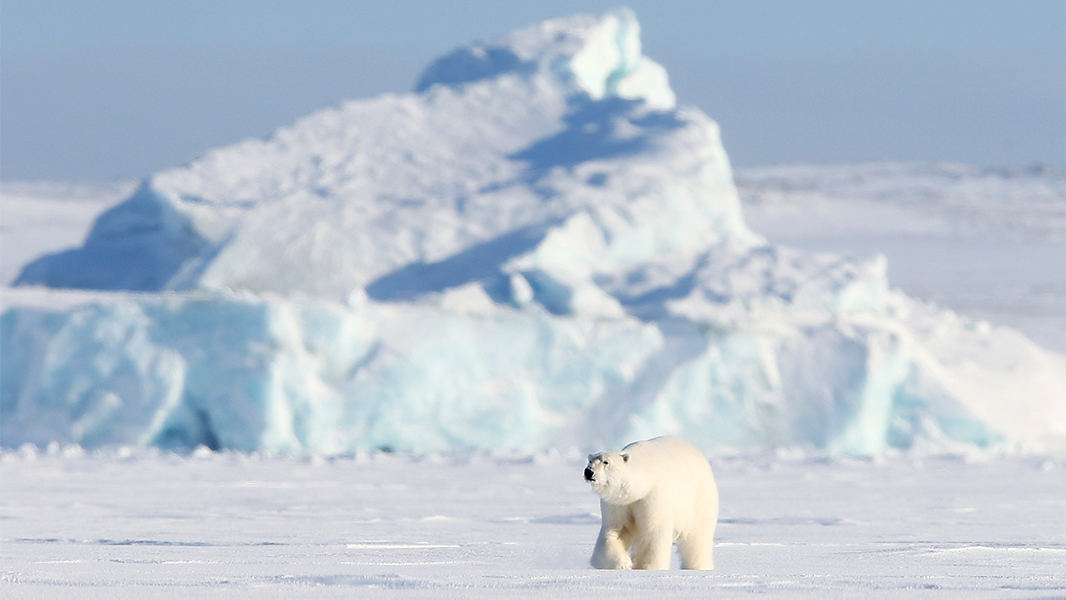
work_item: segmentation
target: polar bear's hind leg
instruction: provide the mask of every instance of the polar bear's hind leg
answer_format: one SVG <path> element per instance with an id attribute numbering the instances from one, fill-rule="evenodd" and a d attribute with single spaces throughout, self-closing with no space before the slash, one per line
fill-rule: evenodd
<path id="1" fill-rule="evenodd" d="M 703 534 L 694 534 L 677 540 L 682 569 L 713 570 L 713 539 Z"/>
<path id="2" fill-rule="evenodd" d="M 713 482 L 713 474 L 709 479 L 701 485 L 697 495 L 695 520 L 690 529 L 679 536 L 678 547 L 682 569 L 689 569 L 714 570 L 713 556 L 713 540 L 716 528 L 718 515 L 718 501 L 717 490 Z"/>

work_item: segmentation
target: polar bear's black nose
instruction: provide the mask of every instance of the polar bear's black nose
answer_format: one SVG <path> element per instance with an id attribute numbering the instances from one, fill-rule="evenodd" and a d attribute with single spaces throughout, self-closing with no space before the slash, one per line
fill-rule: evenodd
<path id="1" fill-rule="evenodd" d="M 590 468 L 586 468 L 584 471 L 584 476 L 587 481 L 592 481 L 593 479 L 594 473 Z"/>

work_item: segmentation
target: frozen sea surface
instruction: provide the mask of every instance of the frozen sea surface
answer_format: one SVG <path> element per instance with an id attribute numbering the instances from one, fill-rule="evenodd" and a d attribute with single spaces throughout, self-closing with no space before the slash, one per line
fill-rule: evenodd
<path id="1" fill-rule="evenodd" d="M 948 163 L 926 164 L 870 163 L 845 165 L 797 165 L 738 169 L 735 176 L 748 225 L 775 243 L 813 252 L 831 252 L 861 258 L 883 253 L 888 259 L 888 281 L 910 296 L 932 302 L 965 316 L 1017 329 L 1036 342 L 1057 352 L 1066 352 L 1066 172 L 1039 168 L 1009 170 Z"/>
<path id="2" fill-rule="evenodd" d="M 1066 596 L 1066 465 L 1061 458 L 906 457 L 875 460 L 832 460 L 765 455 L 712 459 L 722 497 L 714 572 L 669 572 L 595 571 L 587 563 L 599 526 L 598 501 L 580 477 L 584 459 L 574 453 L 527 456 L 362 454 L 336 458 L 290 458 L 201 451 L 185 457 L 150 451 L 113 450 L 91 454 L 53 448 L 53 452 L 10 451 L 0 455 L 1 595 L 5 598 L 352 598 L 647 597 L 724 598 L 771 595 L 775 598 L 1061 598 Z"/>

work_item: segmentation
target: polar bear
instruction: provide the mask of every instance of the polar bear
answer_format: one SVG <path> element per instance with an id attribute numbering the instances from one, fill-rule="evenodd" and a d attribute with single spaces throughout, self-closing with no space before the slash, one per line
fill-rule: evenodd
<path id="1" fill-rule="evenodd" d="M 602 524 L 591 561 L 593 567 L 605 569 L 669 569 L 672 543 L 677 540 L 682 569 L 713 569 L 713 537 L 717 523 L 719 504 L 718 492 L 710 465 L 701 452 L 688 442 L 678 437 L 658 437 L 653 439 L 631 443 L 620 452 L 605 452 L 591 455 L 584 476 L 601 499 Z"/>

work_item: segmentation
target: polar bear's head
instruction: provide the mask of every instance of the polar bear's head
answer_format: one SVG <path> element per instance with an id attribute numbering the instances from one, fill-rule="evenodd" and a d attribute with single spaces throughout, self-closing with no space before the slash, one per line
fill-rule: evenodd
<path id="1" fill-rule="evenodd" d="M 584 472 L 585 479 L 591 484 L 594 492 L 606 501 L 613 504 L 628 504 L 640 498 L 634 497 L 633 478 L 629 468 L 630 457 L 629 453 L 613 452 L 604 452 L 588 455 L 588 464 Z"/>

